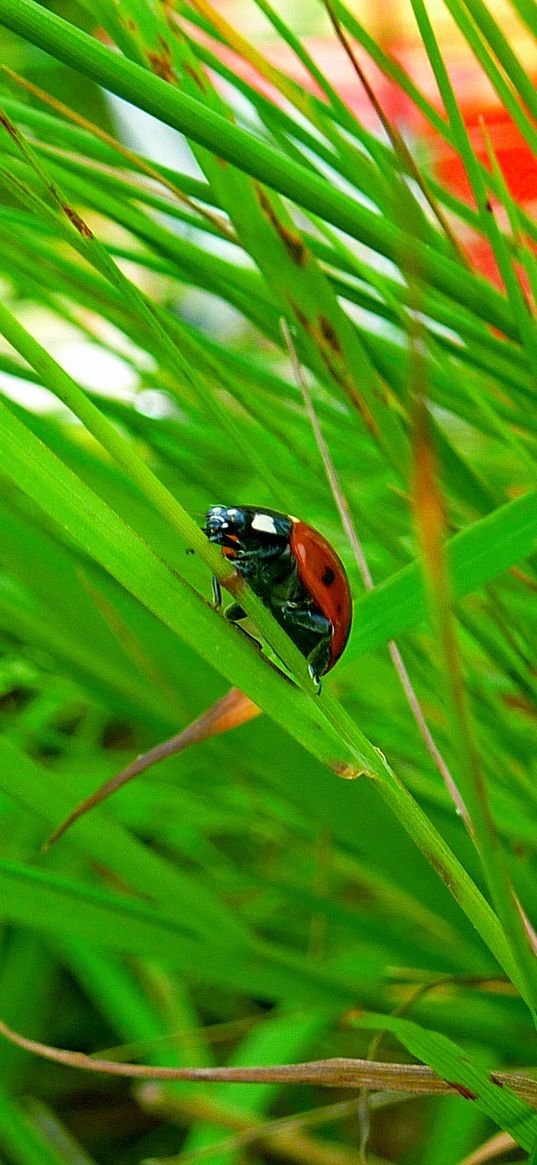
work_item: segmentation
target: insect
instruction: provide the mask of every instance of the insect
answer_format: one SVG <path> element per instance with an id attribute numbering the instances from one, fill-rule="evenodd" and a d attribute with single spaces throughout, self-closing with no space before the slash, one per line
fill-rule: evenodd
<path id="1" fill-rule="evenodd" d="M 221 546 L 223 553 L 252 588 L 306 658 L 311 677 L 320 691 L 320 677 L 331 669 L 340 657 L 348 640 L 352 619 L 352 600 L 345 570 L 338 556 L 324 537 L 312 527 L 296 518 L 273 510 L 248 506 L 231 507 L 216 505 L 209 508 L 203 529 L 210 541 Z M 239 603 L 233 603 L 223 612 L 226 618 L 236 624 L 248 617 Z M 221 606 L 221 591 L 217 580 L 213 579 L 215 602 Z"/>

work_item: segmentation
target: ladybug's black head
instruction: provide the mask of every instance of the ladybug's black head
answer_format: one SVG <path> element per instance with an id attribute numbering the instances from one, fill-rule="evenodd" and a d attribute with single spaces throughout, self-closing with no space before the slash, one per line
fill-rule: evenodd
<path id="1" fill-rule="evenodd" d="M 231 550 L 236 551 L 240 549 L 240 542 L 248 527 L 248 518 L 243 509 L 217 505 L 210 508 L 206 516 L 206 520 L 203 529 L 209 540 Z"/>
<path id="2" fill-rule="evenodd" d="M 249 558 L 258 555 L 262 557 L 282 552 L 288 541 L 292 523 L 287 516 L 274 511 L 264 510 L 246 506 L 238 507 L 228 507 L 217 505 L 209 509 L 203 529 L 209 540 L 222 546 L 230 558 Z"/>

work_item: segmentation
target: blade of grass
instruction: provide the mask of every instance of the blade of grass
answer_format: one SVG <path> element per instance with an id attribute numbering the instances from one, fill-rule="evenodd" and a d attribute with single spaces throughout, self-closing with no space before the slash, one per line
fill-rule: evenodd
<path id="1" fill-rule="evenodd" d="M 459 781 L 491 897 L 525 982 L 526 994 L 534 1019 L 537 1023 L 537 963 L 511 882 L 490 809 L 488 795 L 471 725 L 465 696 L 460 659 L 451 610 L 451 594 L 443 546 L 444 523 L 442 503 L 437 485 L 435 464 L 423 398 L 417 400 L 416 429 L 415 514 L 432 619 L 438 638 L 452 742 L 457 755 Z"/>
<path id="2" fill-rule="evenodd" d="M 458 599 L 470 593 L 534 553 L 537 548 L 537 490 L 530 490 L 521 496 L 501 506 L 451 538 L 446 546 L 453 599 Z M 376 586 L 374 591 L 359 600 L 355 607 L 355 631 L 346 653 L 347 662 L 419 623 L 426 615 L 425 594 L 417 563 L 411 563 L 384 582 Z"/>
<path id="3" fill-rule="evenodd" d="M 438 298 L 433 309 L 440 320 L 444 318 L 444 322 L 454 330 L 459 331 L 463 334 L 467 331 L 469 324 L 469 319 L 465 319 L 460 310 L 450 318 L 445 316 L 445 308 L 441 310 Z M 347 254 L 345 269 L 352 271 L 356 271 L 356 259 L 343 248 L 342 250 L 339 242 L 338 250 L 332 250 L 331 254 L 320 255 L 320 257 L 324 257 L 325 261 L 333 263 L 337 268 L 345 259 L 345 254 Z M 375 282 L 376 287 L 393 290 L 396 297 L 401 297 L 402 291 L 400 285 L 383 277 Z M 27 120 L 27 115 L 24 111 L 24 107 L 13 103 L 13 101 L 7 101 L 8 111 L 15 109 L 23 120 Z M 167 210 L 167 204 L 161 202 L 154 196 L 147 196 L 151 205 L 162 205 L 163 211 Z M 479 336 L 474 336 L 474 340 L 482 346 L 488 338 L 481 333 Z M 58 122 L 55 118 L 55 129 L 50 131 L 56 143 L 58 134 Z M 318 254 L 318 243 L 314 240 L 310 238 L 308 241 L 312 247 L 314 253 Z M 252 300 L 252 296 L 246 303 L 246 310 L 252 312 L 253 305 L 257 302 Z M 87 133 L 79 144 L 81 148 L 87 149 Z M 92 182 L 88 178 L 85 184 L 85 191 L 87 197 L 87 190 L 91 190 Z M 368 278 L 368 270 L 362 263 L 362 275 Z M 258 312 L 256 322 L 262 326 L 263 318 Z M 105 175 L 101 175 L 100 182 L 109 182 Z M 502 344 L 503 349 L 502 358 L 506 353 L 506 344 Z M 509 359 L 513 359 L 515 353 L 508 351 Z M 37 122 L 38 126 L 42 125 L 44 119 L 41 117 Z M 340 284 L 341 291 L 345 293 L 345 284 Z M 115 248 L 113 253 L 120 254 L 120 250 Z M 140 190 L 140 197 L 144 197 L 143 192 Z M 182 177 L 177 179 L 182 182 Z M 176 242 L 174 239 L 175 246 L 177 250 Z M 355 299 L 355 297 L 351 295 L 351 298 Z M 447 343 L 444 339 L 443 344 Z M 490 338 L 487 343 L 490 344 Z M 200 359 L 200 353 L 197 358 Z M 122 188 L 124 192 L 126 188 Z M 65 164 L 65 157 L 63 163 Z"/>
<path id="4" fill-rule="evenodd" d="M 240 430 L 215 394 L 207 391 L 202 377 L 198 374 L 196 363 L 188 360 L 181 346 L 173 342 L 164 313 L 155 310 L 133 282 L 128 279 L 81 217 L 69 203 L 63 194 L 56 178 L 49 178 L 39 162 L 33 149 L 13 124 L 2 113 L 0 122 L 44 186 L 55 207 L 55 211 L 51 211 L 45 202 L 26 187 L 17 182 L 17 192 L 37 205 L 42 215 L 60 227 L 69 243 L 119 291 L 156 341 L 161 358 L 175 381 L 178 366 L 182 375 L 202 393 L 211 410 L 215 413 L 234 444 L 241 449 L 246 459 L 254 462 L 261 478 L 268 477 L 273 494 L 278 498 L 280 485 L 264 461 L 257 457 L 255 449 L 244 439 Z M 0 167 L 6 180 L 13 181 L 13 175 Z"/>
<path id="5" fill-rule="evenodd" d="M 295 82 L 290 83 L 289 78 L 258 52 L 252 57 L 250 47 L 230 24 L 204 0 L 191 0 L 191 5 L 199 15 L 203 13 L 205 20 L 199 25 L 223 43 L 237 49 L 240 59 L 249 59 L 261 76 L 268 80 L 329 139 L 336 150 L 342 154 L 348 153 L 348 144 L 339 127 L 359 141 L 371 157 L 378 160 L 382 153 L 383 146 L 353 116 L 330 81 L 316 64 L 304 42 L 294 34 L 290 27 L 266 0 L 256 0 L 257 6 L 267 18 L 276 32 L 289 47 L 319 89 L 328 99 L 330 106 Z M 195 50 L 204 59 L 204 46 L 196 43 Z M 217 57 L 213 62 L 217 72 L 223 68 Z M 196 18 L 188 12 L 189 19 Z M 383 174 L 379 166 L 379 178 Z M 255 102 L 254 93 L 250 99 Z"/>
<path id="6" fill-rule="evenodd" d="M 363 47 L 382 73 L 404 92 L 413 104 L 423 115 L 436 134 L 456 151 L 459 147 L 451 123 L 440 116 L 434 105 L 427 99 L 398 61 L 388 55 L 340 0 L 332 0 L 333 8 L 342 24 Z M 512 91 L 478 33 L 478 28 L 469 20 L 461 3 L 453 0 L 453 13 L 476 56 L 489 76 L 496 89 L 502 105 L 508 110 L 528 143 L 535 149 L 535 128 L 513 95 Z M 429 177 L 430 187 L 435 196 L 447 209 L 451 209 L 462 221 L 478 225 L 466 204 Z M 490 182 L 490 174 L 476 156 L 475 163 L 483 181 Z M 535 224 L 531 221 L 530 231 L 535 230 Z"/>
<path id="7" fill-rule="evenodd" d="M 537 5 L 534 0 L 511 0 L 512 5 L 526 25 L 530 32 L 537 36 Z"/>
<path id="8" fill-rule="evenodd" d="M 409 175 L 416 183 L 460 262 L 466 265 L 466 257 L 443 212 L 432 195 L 427 183 L 397 126 L 391 123 L 384 111 L 367 76 L 358 59 L 340 23 L 330 0 L 325 0 L 326 9 L 335 32 L 384 130 L 393 147 L 394 153 L 401 167 L 402 173 Z M 404 214 L 404 204 L 408 189 L 404 183 L 400 183 L 397 200 L 401 202 L 401 210 Z M 426 216 L 422 216 L 420 234 L 423 238 L 423 221 Z M 412 199 L 412 208 L 415 213 L 418 204 Z"/>
<path id="9" fill-rule="evenodd" d="M 456 1079 L 452 1081 L 422 1065 L 412 1065 L 345 1058 L 318 1060 L 299 1064 L 246 1067 L 177 1069 L 141 1064 L 128 1064 L 55 1047 L 33 1040 L 16 1032 L 0 1020 L 0 1030 L 3 1037 L 32 1053 L 54 1062 L 89 1071 L 140 1079 L 222 1081 L 254 1084 L 268 1082 L 274 1083 L 319 1084 L 328 1087 L 353 1088 L 362 1083 L 376 1089 L 382 1086 L 391 1091 L 408 1091 L 419 1094 L 444 1095 L 459 1091 L 457 1078 L 468 1079 L 479 1089 L 481 1099 L 496 1114 L 491 1118 L 498 1121 L 504 1118 L 519 1126 L 520 1135 L 526 1138 L 533 1133 L 536 1116 L 525 1097 L 531 1102 L 535 1096 L 535 1082 L 517 1073 L 494 1072 L 494 1087 L 491 1094 L 487 1085 L 491 1080 L 466 1057 L 468 1068 L 464 1070 L 464 1057 L 456 1044 L 437 1033 L 429 1033 L 410 1021 L 374 1013 L 366 1013 L 358 1018 L 349 1012 L 349 1019 L 354 1027 L 396 1029 L 401 1041 L 420 1049 L 427 1048 L 426 1055 L 436 1059 L 450 1074 L 455 1066 Z M 501 1088 L 506 1088 L 504 1105 L 499 1099 Z"/>
<path id="10" fill-rule="evenodd" d="M 518 58 L 511 44 L 507 39 L 493 14 L 493 10 L 485 5 L 482 0 L 447 0 L 447 6 L 458 24 L 469 12 L 471 20 L 462 20 L 461 27 L 468 42 L 485 70 L 490 73 L 491 53 L 479 51 L 478 47 L 480 43 L 487 42 L 498 61 L 504 74 L 511 83 L 511 93 L 516 94 L 517 100 L 508 103 L 515 121 L 519 123 L 527 140 L 535 147 L 537 136 L 533 123 L 537 120 L 537 102 L 533 80 Z M 532 120 L 525 119 L 521 124 L 522 104 L 526 106 Z M 503 103 L 503 96 L 509 91 L 507 86 L 503 86 L 500 96 Z M 495 76 L 502 75 L 495 71 Z"/>
<path id="11" fill-rule="evenodd" d="M 504 1087 L 494 1074 L 488 1073 L 471 1059 L 467 1053 L 455 1043 L 438 1032 L 426 1030 L 413 1022 L 399 1017 L 376 1015 L 358 1015 L 349 1019 L 351 1026 L 361 1029 L 389 1031 L 396 1035 L 411 1053 L 435 1069 L 466 1100 L 475 1102 L 480 1109 L 501 1128 L 510 1132 L 517 1144 L 526 1149 L 531 1149 L 537 1137 L 537 1113 L 508 1087 Z"/>
<path id="12" fill-rule="evenodd" d="M 382 209 L 388 206 L 389 191 L 383 173 L 375 167 L 368 156 L 341 137 L 334 143 L 332 134 L 325 134 L 333 144 L 328 146 L 321 138 L 310 133 L 306 127 L 244 81 L 204 46 L 196 42 L 193 48 L 200 60 L 247 98 L 275 142 L 282 146 L 285 151 L 303 167 L 308 167 L 315 172 L 320 171 L 312 159 L 317 157 L 330 171 L 336 171 L 361 190 L 371 199 L 373 191 L 375 203 Z M 297 142 L 307 148 L 298 152 Z"/>
<path id="13" fill-rule="evenodd" d="M 534 375 L 537 368 L 537 334 L 534 321 L 530 319 L 526 304 L 518 283 L 503 236 L 490 209 L 486 187 L 470 141 L 469 135 L 443 60 L 434 31 L 423 0 L 411 0 L 413 9 L 423 40 L 453 131 L 459 153 L 465 167 L 477 206 L 482 232 L 488 239 L 494 252 L 505 287 L 512 306 L 513 317 L 516 321 L 521 342 L 525 344 L 531 362 Z"/>
<path id="14" fill-rule="evenodd" d="M 524 328 L 525 347 L 530 360 L 534 376 L 537 356 L 532 332 L 527 325 L 527 320 L 530 313 L 530 306 L 522 288 L 513 259 L 521 256 L 515 242 L 523 237 L 519 211 L 516 202 L 511 196 L 496 155 L 485 118 L 480 118 L 480 125 L 491 169 L 497 184 L 497 188 L 501 193 L 501 203 L 506 212 L 511 230 L 511 237 L 504 240 L 505 257 L 503 261 L 507 269 L 507 277 L 502 275 L 512 303 L 515 297 L 520 301 L 516 312 Z M 534 303 L 537 290 L 535 280 L 535 256 L 529 248 L 525 248 L 526 270 L 531 286 L 533 281 L 533 295 Z M 507 278 L 511 280 L 513 287 L 509 288 Z"/>
<path id="15" fill-rule="evenodd" d="M 222 117 L 134 63 L 121 58 L 60 18 L 30 0 L 0 0 L 0 22 L 123 97 L 194 138 L 204 146 L 297 202 L 398 263 L 407 250 L 406 234 L 326 181 L 285 158 L 269 145 L 228 122 Z M 513 335 L 514 322 L 504 299 L 483 279 L 460 272 L 458 265 L 412 239 L 412 243 L 421 277 L 437 283 L 442 290 L 508 335 Z"/>
<path id="16" fill-rule="evenodd" d="M 311 1005 L 340 1009 L 351 1004 L 356 993 L 353 979 L 269 942 L 244 935 L 241 942 L 235 932 L 230 939 L 227 924 L 214 921 L 203 933 L 200 925 L 193 931 L 185 920 L 195 921 L 196 902 L 175 912 L 173 903 L 147 903 L 148 888 L 143 889 L 143 879 L 139 876 L 140 896 L 132 897 L 99 889 L 67 876 L 15 862 L 0 862 L 0 896 L 6 905 L 3 911 L 6 918 L 23 925 L 51 932 L 72 941 L 78 940 L 93 943 L 98 947 L 144 958 L 150 951 L 156 958 L 205 983 L 242 991 L 253 989 L 267 999 L 297 1001 L 305 1008 Z M 360 995 L 373 1005 L 381 992 L 364 984 Z M 109 823 L 96 827 L 100 837 L 99 849 L 104 850 Z M 169 866 L 168 876 L 178 873 Z M 145 847 L 136 843 L 141 854 Z M 201 888 L 200 880 L 191 880 Z M 121 833 L 114 829 L 116 840 Z M 0 745 L 4 758 L 7 751 Z"/>
<path id="17" fill-rule="evenodd" d="M 353 551 L 366 591 L 370 592 L 375 588 L 365 554 L 337 475 L 314 408 L 309 387 L 299 364 L 293 343 L 284 320 L 282 327 L 290 355 L 296 379 L 301 389 L 307 414 L 311 424 L 329 485 L 345 531 Z M 471 822 L 453 777 L 431 734 L 398 647 L 394 640 L 389 640 L 388 650 L 422 738 L 449 792 L 457 811 L 462 817 L 467 828 L 472 831 Z"/>
<path id="18" fill-rule="evenodd" d="M 0 1144 L 2 1151 L 9 1155 L 6 1159 L 20 1165 L 65 1165 L 65 1156 L 59 1147 L 50 1143 L 48 1138 L 40 1133 L 33 1125 L 30 1116 L 24 1111 L 21 1101 L 12 1097 L 0 1084 Z M 91 1165 L 89 1158 L 85 1157 L 84 1165 Z"/>
<path id="19" fill-rule="evenodd" d="M 271 288 L 295 319 L 309 357 L 332 382 L 334 390 L 347 396 L 353 403 L 363 422 L 381 444 L 387 456 L 401 469 L 405 465 L 406 437 L 395 411 L 387 407 L 374 368 L 360 339 L 347 318 L 314 258 L 308 251 L 291 215 L 277 194 L 263 189 L 240 169 L 222 167 L 210 152 L 198 148 L 196 143 L 193 147 L 196 158 L 227 209 L 242 243 L 259 266 Z M 165 45 L 173 65 L 172 74 L 183 77 L 183 88 L 198 100 L 200 89 L 204 96 L 204 105 L 225 118 L 226 124 L 234 121 L 233 116 L 186 43 L 177 37 L 169 39 L 169 31 L 165 21 L 156 19 L 154 10 L 141 0 L 135 34 L 129 37 L 130 26 L 123 21 L 121 44 L 125 39 L 127 50 L 139 50 L 152 66 L 154 43 Z"/>
<path id="20" fill-rule="evenodd" d="M 378 791 L 451 890 L 499 961 L 519 980 L 496 918 L 467 874 L 433 826 L 396 777 L 381 754 L 369 742 L 326 690 L 320 699 L 308 701 L 276 671 L 259 658 L 256 651 L 229 625 L 205 605 L 133 532 L 19 423 L 0 401 L 0 421 L 4 434 L 3 469 L 84 548 L 132 593 L 233 683 L 242 672 L 241 685 L 249 696 L 319 758 L 343 776 L 353 777 L 363 770 L 377 781 Z M 282 634 L 283 655 L 293 666 L 295 653 L 299 656 L 298 668 L 305 672 L 305 661 Z M 265 622 L 269 629 L 272 621 L 267 611 Z M 270 636 L 279 651 L 275 634 Z M 258 625 L 262 620 L 254 613 Z"/>
<path id="21" fill-rule="evenodd" d="M 95 137 L 91 131 L 79 127 L 36 107 L 17 100 L 7 92 L 2 92 L 2 105 L 13 122 L 28 129 L 34 138 L 58 149 L 76 154 L 82 159 L 90 159 L 116 170 L 119 162 L 118 151 L 101 137 Z M 146 174 L 150 170 L 170 188 L 199 201 L 204 206 L 219 209 L 214 194 L 206 182 L 156 162 L 140 154 L 132 153 L 134 170 L 134 159 L 140 158 L 142 168 Z M 129 161 L 131 150 L 123 156 L 122 169 L 130 170 Z M 4 66 L 0 66 L 0 71 L 15 79 L 18 75 Z M 78 116 L 76 112 L 65 106 L 65 116 Z M 55 101 L 47 95 L 49 101 Z M 37 89 L 40 97 L 42 91 Z"/>
<path id="22" fill-rule="evenodd" d="M 160 170 L 150 164 L 139 154 L 129 149 L 110 134 L 37 86 L 11 69 L 1 65 L 2 71 L 9 80 L 52 108 L 63 118 L 69 120 L 96 139 L 111 148 L 112 156 L 117 153 L 118 159 L 131 164 L 132 168 L 165 187 L 174 198 L 183 203 L 205 220 L 205 225 L 215 231 L 216 234 L 234 241 L 234 237 L 227 223 L 222 217 L 214 215 L 186 194 L 168 177 Z M 56 150 L 61 143 L 61 131 L 58 135 L 58 123 L 55 117 L 55 131 L 53 145 Z M 26 108 L 22 104 L 18 110 L 24 115 Z M 9 115 L 9 105 L 5 104 L 6 110 Z M 76 137 L 78 146 L 81 138 Z M 194 223 L 195 219 L 188 220 Z"/>

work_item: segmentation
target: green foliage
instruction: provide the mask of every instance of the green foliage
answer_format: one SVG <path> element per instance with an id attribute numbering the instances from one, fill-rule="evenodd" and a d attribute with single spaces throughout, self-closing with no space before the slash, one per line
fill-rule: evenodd
<path id="1" fill-rule="evenodd" d="M 49 10 L 32 0 L 0 0 L 0 23 L 10 32 L 4 62 L 54 94 L 53 104 L 7 69 L 1 78 L 0 243 L 3 257 L 0 428 L 0 686 L 3 726 L 0 750 L 1 1015 L 12 1027 L 47 1042 L 167 1066 L 282 1064 L 334 1056 L 368 1057 L 370 1029 L 386 1031 L 380 1058 L 401 1062 L 410 1054 L 459 1086 L 458 1096 L 378 1109 L 364 1161 L 456 1162 L 499 1127 L 530 1152 L 537 1121 L 527 1100 L 489 1080 L 487 1070 L 534 1064 L 537 975 L 516 898 L 532 921 L 537 841 L 534 773 L 537 492 L 535 488 L 536 225 L 512 197 L 484 130 L 489 165 L 476 155 L 425 3 L 411 3 L 444 102 L 445 118 L 339 0 L 329 6 L 342 40 L 351 35 L 387 77 L 392 77 L 465 164 L 474 201 L 464 203 L 422 164 L 419 184 L 405 148 L 365 130 L 293 29 L 264 0 L 257 5 L 315 83 L 317 96 L 276 67 L 202 0 L 177 6 L 134 0 Z M 164 1160 L 354 1162 L 364 1108 L 310 1086 L 178 1083 L 137 1087 L 47 1064 L 4 1042 L 0 1046 L 0 1154 L 10 1163 Z M 209 504 L 273 505 L 320 527 L 346 562 L 355 598 L 353 634 L 345 654 L 316 697 L 303 658 L 254 595 L 243 603 L 290 679 L 210 606 L 210 575 L 225 579 L 228 567 L 198 528 Z M 265 715 L 149 771 L 78 823 L 46 854 L 40 845 L 73 806 L 140 752 L 189 724 L 232 684 L 251 696 Z M 490 8 L 451 0 L 448 7 L 530 149 L 535 149 L 535 91 Z M 339 482 L 376 585 L 368 592 L 344 532 L 282 335 L 281 318 L 287 320 Z M 106 383 L 95 392 L 67 372 L 53 340 L 58 330 L 123 362 L 134 388 L 120 400 Z M 105 92 L 125 98 L 170 128 L 172 166 L 125 146 Z M 436 464 L 428 496 L 414 502 L 423 534 L 438 489 L 447 533 L 445 574 L 425 536 L 422 563 L 413 527 L 413 463 L 430 456 Z M 476 271 L 457 241 L 471 229 L 490 246 L 502 277 L 501 291 Z M 387 646 L 396 640 L 440 757 L 419 729 Z M 456 809 L 440 770 L 465 792 L 471 821 Z M 24 384 L 48 389 L 50 408 L 35 412 Z M 416 399 L 426 412 L 428 436 L 421 450 L 416 435 Z M 257 71 L 256 83 L 223 52 L 227 46 Z M 442 652 L 437 628 L 448 627 L 454 658 Z M 533 5 L 514 4 L 534 32 Z"/>

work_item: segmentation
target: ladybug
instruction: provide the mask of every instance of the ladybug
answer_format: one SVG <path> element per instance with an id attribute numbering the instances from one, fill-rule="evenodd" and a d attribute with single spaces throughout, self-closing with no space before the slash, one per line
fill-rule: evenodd
<path id="1" fill-rule="evenodd" d="M 252 588 L 306 658 L 313 681 L 320 691 L 320 677 L 332 668 L 343 652 L 349 636 L 352 619 L 352 600 L 347 577 L 340 559 L 325 538 L 315 529 L 296 518 L 274 510 L 245 506 L 229 507 L 216 504 L 208 510 L 203 530 L 210 541 L 221 546 L 223 553 Z M 238 624 L 248 616 L 239 604 L 233 603 L 223 612 L 226 618 Z M 217 579 L 212 579 L 216 605 L 221 606 L 221 591 Z"/>

